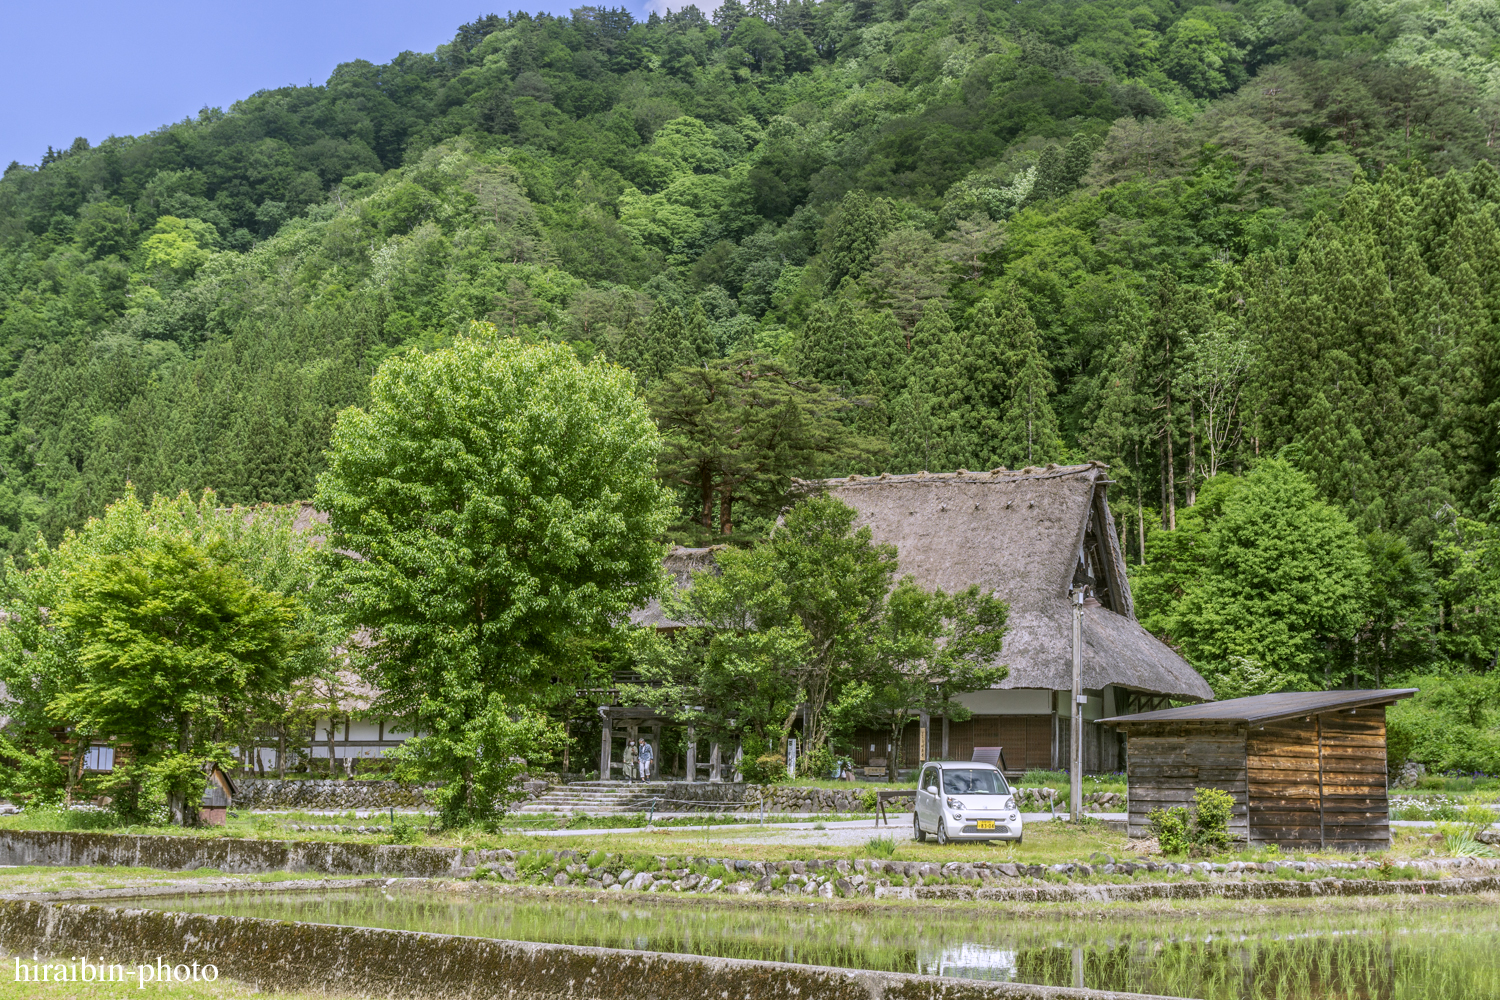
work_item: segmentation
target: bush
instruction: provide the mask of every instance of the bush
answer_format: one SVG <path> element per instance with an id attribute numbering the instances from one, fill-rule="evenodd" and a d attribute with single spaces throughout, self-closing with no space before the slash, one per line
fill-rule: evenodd
<path id="1" fill-rule="evenodd" d="M 825 744 L 799 757 L 798 764 L 799 774 L 804 777 L 817 780 L 827 780 L 833 777 L 838 760 L 831 748 Z"/>
<path id="2" fill-rule="evenodd" d="M 1170 855 L 1209 855 L 1227 850 L 1232 842 L 1229 826 L 1233 814 L 1234 800 L 1232 795 L 1219 789 L 1197 788 L 1194 792 L 1194 805 L 1192 809 L 1183 806 L 1153 810 L 1148 817 L 1153 835 L 1157 838 L 1163 852 Z"/>
<path id="3" fill-rule="evenodd" d="M 740 770 L 746 781 L 755 784 L 771 784 L 789 781 L 786 760 L 780 755 L 761 737 L 754 733 L 745 737 L 742 745 L 743 755 L 740 766 Z"/>
<path id="4" fill-rule="evenodd" d="M 1191 820 L 1189 809 L 1180 806 L 1167 809 L 1154 809 L 1148 817 L 1152 833 L 1158 841 L 1163 853 L 1170 855 L 1180 855 L 1188 853 L 1191 845 L 1190 838 Z"/>
<path id="5" fill-rule="evenodd" d="M 1221 789 L 1197 788 L 1195 792 L 1195 818 L 1193 836 L 1194 843 L 1210 854 L 1227 850 L 1231 842 L 1229 827 L 1233 812 L 1234 802 L 1233 796 Z"/>
<path id="6" fill-rule="evenodd" d="M 871 857 L 879 857 L 890 858 L 896 853 L 896 842 L 892 836 L 870 838 L 867 842 L 867 849 Z"/>

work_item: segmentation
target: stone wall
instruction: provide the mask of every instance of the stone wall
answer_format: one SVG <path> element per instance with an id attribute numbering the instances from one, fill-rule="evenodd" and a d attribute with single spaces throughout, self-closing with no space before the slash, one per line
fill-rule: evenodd
<path id="1" fill-rule="evenodd" d="M 330 780 L 324 779 L 290 780 L 245 778 L 236 780 L 235 807 L 258 810 L 310 810 L 431 809 L 428 793 L 438 784 L 410 785 L 391 780 Z M 530 779 L 521 781 L 521 791 L 528 797 L 534 797 L 549 786 L 547 780 Z"/>
<path id="2" fill-rule="evenodd" d="M 389 929 L 353 927 L 12 899 L 0 901 L 0 944 L 18 956 L 53 955 L 64 961 L 81 953 L 127 964 L 213 963 L 219 975 L 255 985 L 258 989 L 401 997 L 413 1000 L 554 1000 L 564 996 L 580 1000 L 684 1000 L 732 995 L 737 1000 L 776 1000 L 796 996 L 835 1000 L 1085 1000 L 1121 1000 L 1130 994 L 670 954 L 451 936 Z"/>
<path id="3" fill-rule="evenodd" d="M 335 810 L 428 807 L 427 790 L 435 786 L 409 786 L 392 780 L 330 780 L 324 779 L 288 780 L 245 778 L 236 781 L 235 807 L 253 809 Z"/>
<path id="4" fill-rule="evenodd" d="M 0 830 L 0 864 L 60 866 L 72 865 L 135 866 L 174 870 L 212 868 L 234 874 L 255 874 L 277 871 L 318 872 L 336 875 L 388 874 L 410 876 L 464 875 L 462 851 L 454 848 L 305 841 L 277 841 L 214 837 L 129 835 L 71 831 Z"/>

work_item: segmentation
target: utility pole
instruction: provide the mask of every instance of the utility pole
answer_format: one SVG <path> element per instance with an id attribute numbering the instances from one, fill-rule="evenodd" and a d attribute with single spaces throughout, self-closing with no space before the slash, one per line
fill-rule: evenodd
<path id="1" fill-rule="evenodd" d="M 1073 657 L 1071 711 L 1070 795 L 1070 815 L 1073 822 L 1078 823 L 1083 817 L 1082 801 L 1082 704 L 1083 698 L 1081 686 L 1081 631 L 1083 604 L 1086 588 L 1079 585 L 1070 591 L 1073 607 L 1072 653 Z"/>

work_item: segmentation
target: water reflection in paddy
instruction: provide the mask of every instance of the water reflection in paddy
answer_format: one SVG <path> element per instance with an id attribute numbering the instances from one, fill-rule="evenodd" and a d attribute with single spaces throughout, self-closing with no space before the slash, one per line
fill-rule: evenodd
<path id="1" fill-rule="evenodd" d="M 1136 910 L 1102 911 L 1088 919 L 968 908 L 892 909 L 861 912 L 828 908 L 697 906 L 607 893 L 592 901 L 501 895 L 475 898 L 424 891 L 372 889 L 315 892 L 281 892 L 175 896 L 119 901 L 116 905 L 456 934 L 461 935 L 863 968 L 1230 1000 L 1485 1000 L 1500 996 L 1500 912 L 1477 901 L 1450 906 L 1354 913 L 1307 909 L 1272 916 L 1236 914 L 1189 917 Z"/>

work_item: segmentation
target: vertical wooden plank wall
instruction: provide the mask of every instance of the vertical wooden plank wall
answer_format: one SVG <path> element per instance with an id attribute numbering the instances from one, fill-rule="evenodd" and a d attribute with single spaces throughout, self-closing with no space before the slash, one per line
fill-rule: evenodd
<path id="1" fill-rule="evenodd" d="M 1251 804 L 1251 839 L 1307 849 L 1326 847 L 1382 849 L 1389 844 L 1384 707 L 1379 706 L 1272 723 L 1250 731 L 1247 746 Z"/>
<path id="2" fill-rule="evenodd" d="M 1378 706 L 1349 712 L 1327 713 L 1319 717 L 1322 732 L 1323 820 L 1327 846 L 1331 848 L 1381 850 L 1389 846 L 1390 837 L 1387 783 L 1385 707 Z"/>
<path id="3" fill-rule="evenodd" d="M 1156 809 L 1192 805 L 1195 788 L 1203 787 L 1221 788 L 1236 799 L 1230 833 L 1239 838 L 1247 835 L 1247 811 L 1246 730 L 1242 724 L 1203 723 L 1136 724 L 1129 732 L 1127 756 L 1129 835 L 1133 837 L 1149 836 L 1149 813 Z"/>
<path id="4" fill-rule="evenodd" d="M 1250 816 L 1250 840 L 1256 843 L 1267 842 L 1307 849 L 1319 849 L 1323 844 L 1317 723 L 1298 718 L 1266 724 L 1249 730 L 1247 741 L 1247 764 L 1251 805 Z"/>

